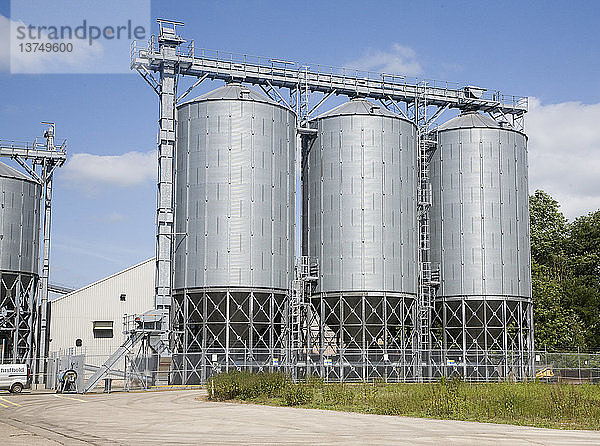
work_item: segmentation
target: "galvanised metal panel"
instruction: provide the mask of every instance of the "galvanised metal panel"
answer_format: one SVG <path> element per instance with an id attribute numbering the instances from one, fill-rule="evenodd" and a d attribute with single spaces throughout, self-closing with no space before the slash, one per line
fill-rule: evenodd
<path id="1" fill-rule="evenodd" d="M 354 99 L 349 102 L 315 119 L 310 125 L 319 131 L 311 146 L 304 174 L 304 212 L 308 214 L 308 225 L 304 229 L 309 255 L 318 257 L 320 266 L 320 278 L 316 292 L 365 291 L 388 291 L 415 294 L 417 287 L 416 154 L 416 130 L 413 124 L 363 99 Z"/>
<path id="2" fill-rule="evenodd" d="M 156 265 L 154 257 L 152 258 L 58 298 L 51 302 L 50 336 L 52 340 L 49 347 L 52 352 L 74 348 L 76 339 L 81 339 L 83 348 L 88 355 L 87 362 L 93 364 L 100 365 L 127 339 L 123 332 L 123 316 L 143 313 L 153 308 Z M 93 338 L 93 321 L 112 321 L 114 338 Z M 124 302 L 120 299 L 121 293 L 126 295 Z M 124 367 L 124 361 L 120 361 L 119 367 Z"/>
<path id="3" fill-rule="evenodd" d="M 42 189 L 41 185 L 29 179 L 25 179 L 23 174 L 15 175 L 10 175 L 8 166 L 2 166 L 8 168 L 2 170 L 3 174 L 0 179 L 0 270 L 28 272 L 38 275 L 40 216 L 40 210 Z"/>
<path id="4" fill-rule="evenodd" d="M 176 222 L 174 279 L 175 289 L 214 287 L 240 287 L 288 289 L 293 278 L 295 205 L 295 115 L 289 110 L 265 97 L 242 86 L 231 84 L 178 107 L 175 186 L 176 190 L 175 222 Z"/>
<path id="5" fill-rule="evenodd" d="M 462 296 L 472 299 L 480 299 L 484 296 L 497 297 L 531 297 L 527 163 L 526 137 L 521 133 L 486 122 L 485 127 L 466 128 L 449 121 L 438 134 L 438 147 L 431 161 L 431 177 L 433 196 L 431 211 L 431 254 L 433 266 L 440 265 L 441 286 L 437 293 L 439 297 Z M 465 117 L 454 118 L 461 121 Z"/>

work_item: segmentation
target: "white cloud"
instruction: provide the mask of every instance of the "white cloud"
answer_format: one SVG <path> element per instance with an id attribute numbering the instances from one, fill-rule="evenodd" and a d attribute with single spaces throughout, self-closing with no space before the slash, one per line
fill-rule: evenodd
<path id="1" fill-rule="evenodd" d="M 16 29 L 20 26 L 27 27 L 23 21 L 14 21 L 0 14 L 0 34 L 6 42 L 0 45 L 0 71 L 16 73 L 56 73 L 79 72 L 88 72 L 96 66 L 92 62 L 102 59 L 104 54 L 104 47 L 98 42 L 94 42 L 94 45 L 88 45 L 86 41 L 72 41 L 72 52 L 20 51 L 19 40 L 10 38 L 17 35 Z M 61 41 L 46 39 L 47 33 L 41 32 L 42 38 L 34 41 L 22 41 L 26 42 L 33 42 L 41 44 L 53 44 Z"/>
<path id="2" fill-rule="evenodd" d="M 543 189 L 560 202 L 563 213 L 571 219 L 600 209 L 600 126 L 600 104 L 583 104 L 579 102 L 567 102 L 545 105 L 535 98 L 530 98 L 530 109 L 526 116 L 526 132 L 529 137 L 530 190 Z"/>
<path id="3" fill-rule="evenodd" d="M 397 43 L 393 43 L 390 49 L 386 51 L 369 49 L 359 58 L 346 64 L 347 67 L 370 71 L 411 76 L 421 74 L 422 68 L 417 59 L 415 51 L 410 48 Z"/>
<path id="4" fill-rule="evenodd" d="M 123 214 L 118 212 L 113 211 L 106 214 L 104 214 L 98 217 L 98 220 L 108 223 L 112 224 L 116 224 L 128 222 L 130 220 L 129 216 Z"/>
<path id="5" fill-rule="evenodd" d="M 145 153 L 133 151 L 120 155 L 98 155 L 83 153 L 77 153 L 72 156 L 61 171 L 61 175 L 69 182 L 89 188 L 93 188 L 102 185 L 114 185 L 124 187 L 133 186 L 151 181 L 155 181 L 157 173 L 157 156 L 155 150 Z"/>

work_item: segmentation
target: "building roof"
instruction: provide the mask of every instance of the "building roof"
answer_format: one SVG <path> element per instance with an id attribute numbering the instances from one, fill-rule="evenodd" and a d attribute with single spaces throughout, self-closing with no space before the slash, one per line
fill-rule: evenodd
<path id="1" fill-rule="evenodd" d="M 23 180 L 31 182 L 38 183 L 33 178 L 7 165 L 1 162 L 0 163 L 0 177 L 11 178 Z"/>
<path id="2" fill-rule="evenodd" d="M 458 129 L 475 128 L 501 128 L 501 126 L 493 119 L 489 116 L 478 112 L 466 112 L 444 123 L 437 127 L 438 131 Z"/>
<path id="3" fill-rule="evenodd" d="M 376 104 L 363 98 L 354 98 L 349 101 L 342 104 L 330 110 L 323 113 L 315 118 L 315 120 L 331 117 L 349 115 L 369 115 L 393 117 L 395 118 L 404 119 L 403 117 L 390 111 L 384 107 Z"/>
<path id="4" fill-rule="evenodd" d="M 121 275 L 150 262 L 154 262 L 156 258 L 153 257 L 115 273 L 111 275 L 101 279 L 69 293 L 52 300 L 53 303 L 63 300 L 72 296 L 79 293 L 84 290 L 99 284 Z"/>

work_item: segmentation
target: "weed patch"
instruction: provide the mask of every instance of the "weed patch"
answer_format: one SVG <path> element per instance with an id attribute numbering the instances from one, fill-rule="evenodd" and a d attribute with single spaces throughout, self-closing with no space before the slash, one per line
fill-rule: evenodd
<path id="1" fill-rule="evenodd" d="M 488 383 L 467 383 L 457 379 L 443 379 L 436 383 L 418 384 L 387 384 L 380 382 L 357 384 L 335 383 L 325 383 L 319 378 L 310 378 L 305 382 L 295 383 L 283 373 L 250 373 L 237 371 L 212 376 L 208 383 L 209 398 L 213 400 L 243 400 L 266 404 L 304 407 L 389 415 L 477 421 L 559 428 L 600 430 L 600 386 L 591 384 L 574 385 L 559 383 L 550 384 L 539 382 L 517 383 L 502 382 Z"/>

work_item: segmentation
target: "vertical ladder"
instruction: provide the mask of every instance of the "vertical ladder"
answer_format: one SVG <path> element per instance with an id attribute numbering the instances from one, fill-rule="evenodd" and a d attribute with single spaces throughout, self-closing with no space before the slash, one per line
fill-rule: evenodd
<path id="1" fill-rule="evenodd" d="M 304 72 L 304 83 L 299 87 L 302 91 L 301 97 L 299 98 L 300 106 L 299 110 L 300 112 L 300 116 L 303 121 L 308 119 L 308 115 L 310 108 L 310 91 L 308 83 L 309 69 L 309 65 L 305 65 L 301 68 Z"/>
<path id="2" fill-rule="evenodd" d="M 418 220 L 419 242 L 418 258 L 419 266 L 419 277 L 417 311 L 417 364 L 416 371 L 419 382 L 430 377 L 431 369 L 431 325 L 432 303 L 432 271 L 430 255 L 430 223 L 429 212 L 432 200 L 431 186 L 429 172 L 429 154 L 433 141 L 428 139 L 427 100 L 426 102 L 427 84 L 423 90 L 423 97 L 419 104 L 422 110 L 416 109 L 419 128 L 418 139 Z"/>
<path id="3" fill-rule="evenodd" d="M 309 71 L 309 65 L 304 65 L 302 66 L 298 66 L 298 82 L 294 89 L 290 89 L 290 106 L 296 113 L 299 126 L 303 126 L 306 125 L 310 108 L 310 89 L 308 81 Z"/>
<path id="4" fill-rule="evenodd" d="M 298 361 L 303 342 L 302 335 L 302 308 L 304 301 L 304 283 L 300 278 L 296 278 L 293 282 L 290 310 L 290 333 L 291 337 L 290 342 L 291 355 L 293 364 L 297 363 Z"/>
<path id="5" fill-rule="evenodd" d="M 419 201 L 420 208 L 419 225 L 419 249 L 420 253 L 419 296 L 419 313 L 418 317 L 419 331 L 419 352 L 420 360 L 418 369 L 422 371 L 423 364 L 430 362 L 430 346 L 431 312 L 432 308 L 431 299 L 432 290 L 431 281 L 432 276 L 430 256 L 430 232 L 429 209 L 431 205 L 431 186 L 429 180 L 429 168 L 427 148 L 427 143 L 424 136 L 420 142 L 419 155 L 421 159 L 420 166 L 420 176 Z"/>
<path id="6" fill-rule="evenodd" d="M 290 304 L 290 310 L 289 323 L 291 362 L 294 378 L 297 371 L 297 363 L 302 361 L 304 354 L 308 373 L 308 355 L 310 354 L 312 338 L 311 332 L 310 303 L 311 286 L 318 280 L 318 264 L 310 259 L 308 256 L 303 256 L 297 259 L 296 268 L 296 277 L 292 285 L 292 292 Z"/>

